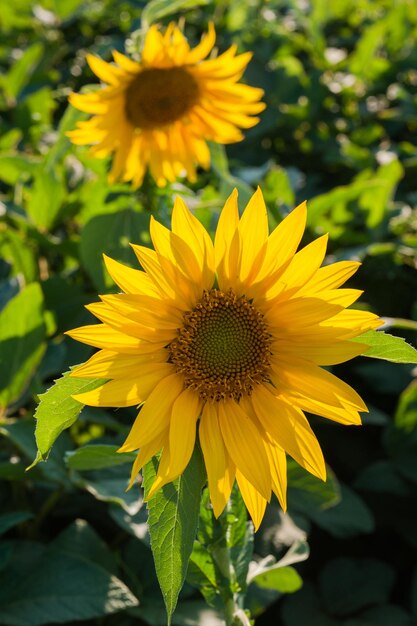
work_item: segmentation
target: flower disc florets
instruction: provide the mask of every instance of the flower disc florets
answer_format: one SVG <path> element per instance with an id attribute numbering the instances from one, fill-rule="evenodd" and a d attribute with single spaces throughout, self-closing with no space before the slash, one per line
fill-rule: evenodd
<path id="1" fill-rule="evenodd" d="M 194 105 L 198 101 L 199 92 L 197 83 L 190 73 L 180 67 L 164 69 L 156 68 L 143 70 L 132 82 L 127 89 L 125 109 L 127 118 L 135 127 L 145 129 L 153 129 L 170 124 L 182 118 Z"/>
<path id="2" fill-rule="evenodd" d="M 250 395 L 254 386 L 268 380 L 269 361 L 271 338 L 263 316 L 245 296 L 237 297 L 231 289 L 226 293 L 216 289 L 204 292 L 203 296 L 191 311 L 186 312 L 183 317 L 184 323 L 178 331 L 178 337 L 168 345 L 169 359 L 176 367 L 177 372 L 184 374 L 186 387 L 195 389 L 203 400 L 217 401 L 227 398 L 232 398 L 238 401 L 243 394 Z"/>

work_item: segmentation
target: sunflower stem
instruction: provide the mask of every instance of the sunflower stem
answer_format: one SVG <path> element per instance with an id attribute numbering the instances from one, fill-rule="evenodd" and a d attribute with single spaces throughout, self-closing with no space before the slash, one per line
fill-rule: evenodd
<path id="1" fill-rule="evenodd" d="M 223 611 L 226 626 L 234 626 L 236 623 L 236 615 L 239 609 L 238 602 L 238 595 L 236 592 L 237 585 L 235 569 L 231 559 L 228 537 L 230 533 L 230 524 L 225 521 L 231 512 L 231 503 L 230 499 L 222 516 L 222 521 L 216 519 L 215 524 L 219 526 L 219 539 L 212 547 L 212 552 L 213 558 L 224 580 L 222 587 Z"/>

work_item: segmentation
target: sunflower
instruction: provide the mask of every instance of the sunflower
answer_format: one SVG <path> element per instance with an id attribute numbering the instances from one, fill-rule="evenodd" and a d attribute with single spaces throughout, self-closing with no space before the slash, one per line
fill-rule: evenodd
<path id="1" fill-rule="evenodd" d="M 74 396 L 86 405 L 120 407 L 142 405 L 121 452 L 139 451 L 132 470 L 131 485 L 142 467 L 161 450 L 158 473 L 149 495 L 184 472 L 191 456 L 198 433 L 206 468 L 211 501 L 216 517 L 223 511 L 235 480 L 257 528 L 273 491 L 286 509 L 286 453 L 309 472 L 325 481 L 326 471 L 322 451 L 303 411 L 307 411 L 344 424 L 361 424 L 359 413 L 368 409 L 352 388 L 322 367 L 340 363 L 363 353 L 368 346 L 349 340 L 381 324 L 376 314 L 347 308 L 362 293 L 356 289 L 337 289 L 357 270 L 359 263 L 345 260 L 321 267 L 326 251 L 326 234 L 296 252 L 306 223 L 306 202 L 297 207 L 268 235 L 268 217 L 262 194 L 258 188 L 239 219 L 236 189 L 221 211 L 213 244 L 208 233 L 179 197 L 174 203 L 171 231 L 152 218 L 150 228 L 154 250 L 138 245 L 131 245 L 143 270 L 128 268 L 105 256 L 106 268 L 123 293 L 101 296 L 101 302 L 86 307 L 103 323 L 82 327 L 67 333 L 74 339 L 101 349 L 72 373 L 79 378 L 99 377 L 110 380 L 93 391 Z"/>
<path id="2" fill-rule="evenodd" d="M 196 180 L 196 166 L 209 168 L 210 158 L 207 140 L 226 145 L 243 140 L 242 130 L 258 124 L 259 118 L 254 116 L 264 109 L 265 105 L 259 101 L 264 91 L 238 82 L 253 54 L 249 52 L 237 55 L 235 44 L 220 56 L 205 60 L 215 44 L 215 31 L 212 23 L 200 43 L 193 50 L 177 26 L 170 24 L 163 36 L 155 25 L 148 30 L 139 63 L 116 51 L 112 52 L 115 66 L 91 55 L 87 55 L 88 64 L 94 73 L 107 85 L 98 91 L 82 94 L 72 93 L 69 98 L 71 104 L 82 111 L 93 114 L 93 118 L 78 123 L 76 129 L 67 133 L 74 144 L 96 144 L 90 149 L 93 155 L 100 157 L 115 153 L 109 178 L 111 182 L 120 179 L 133 182 L 134 187 L 140 186 L 147 166 L 159 186 L 175 181 L 177 177 L 185 173 L 190 181 Z"/>

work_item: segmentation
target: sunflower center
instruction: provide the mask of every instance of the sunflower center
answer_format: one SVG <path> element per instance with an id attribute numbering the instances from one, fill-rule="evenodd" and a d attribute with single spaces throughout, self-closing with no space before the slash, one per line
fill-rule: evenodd
<path id="1" fill-rule="evenodd" d="M 172 123 L 181 118 L 188 112 L 197 101 L 199 93 L 197 82 L 184 68 L 176 67 L 164 69 L 155 68 L 142 70 L 127 88 L 125 110 L 127 118 L 136 127 L 151 130 Z"/>
<path id="2" fill-rule="evenodd" d="M 183 317 L 183 325 L 178 331 L 177 338 L 169 344 L 169 361 L 175 365 L 177 372 L 184 375 L 186 387 L 195 389 L 203 400 L 209 399 L 217 401 L 226 398 L 233 398 L 238 401 L 243 394 L 250 395 L 255 385 L 268 380 L 271 338 L 262 313 L 257 310 L 245 296 L 236 296 L 232 290 L 225 293 L 217 289 L 204 292 L 203 296 L 191 311 L 186 312 Z"/>

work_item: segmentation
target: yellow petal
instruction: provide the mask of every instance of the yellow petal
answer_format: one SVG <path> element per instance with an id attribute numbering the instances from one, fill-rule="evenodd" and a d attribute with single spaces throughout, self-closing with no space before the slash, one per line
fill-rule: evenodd
<path id="1" fill-rule="evenodd" d="M 202 277 L 203 275 L 201 266 L 198 261 L 186 238 L 182 238 L 178 236 L 152 218 L 150 230 L 155 249 L 159 256 L 159 260 L 162 267 L 168 270 L 168 274 L 165 274 L 167 280 L 175 280 L 176 288 L 181 291 L 182 297 L 187 303 L 191 303 L 193 299 L 199 295 L 206 286 L 203 283 Z"/>
<path id="2" fill-rule="evenodd" d="M 148 31 L 146 35 L 143 49 L 141 57 L 142 62 L 143 66 L 152 65 L 157 58 L 160 53 L 161 48 L 163 48 L 163 38 L 156 25 L 152 25 Z"/>
<path id="3" fill-rule="evenodd" d="M 186 59 L 186 63 L 190 65 L 198 62 L 207 57 L 210 52 L 215 44 L 215 40 L 216 36 L 213 22 L 209 22 L 208 27 L 208 31 L 202 38 L 201 42 L 196 46 L 187 54 Z"/>
<path id="4" fill-rule="evenodd" d="M 167 363 L 150 363 L 140 367 L 134 378 L 111 381 L 98 388 L 91 391 L 73 396 L 77 401 L 90 406 L 105 407 L 125 407 L 138 405 L 144 401 L 161 380 L 169 376 L 173 371 L 173 366 Z"/>
<path id="5" fill-rule="evenodd" d="M 348 405 L 359 411 L 367 411 L 367 407 L 355 390 L 331 373 L 311 363 L 301 360 L 295 360 L 291 362 L 286 359 L 277 357 L 273 360 L 271 365 L 274 376 L 274 382 L 279 390 L 284 393 L 287 389 L 290 391 L 336 407 L 341 407 Z"/>
<path id="6" fill-rule="evenodd" d="M 231 492 L 235 476 L 235 469 L 229 458 L 223 442 L 223 437 L 219 425 L 217 404 L 207 402 L 204 407 L 199 427 L 199 436 L 203 455 L 207 472 L 210 496 L 215 516 L 218 517 L 223 511 L 229 499 Z"/>
<path id="7" fill-rule="evenodd" d="M 115 62 L 124 70 L 130 73 L 136 74 L 140 72 L 141 68 L 141 65 L 135 61 L 129 58 L 123 54 L 115 50 L 112 53 Z"/>
<path id="8" fill-rule="evenodd" d="M 236 479 L 243 499 L 253 521 L 255 531 L 257 531 L 262 521 L 265 512 L 267 501 L 253 486 L 238 469 L 236 472 Z"/>
<path id="9" fill-rule="evenodd" d="M 295 393 L 286 393 L 284 394 L 290 403 L 310 413 L 324 417 L 345 425 L 360 425 L 362 422 L 358 411 L 349 406 L 337 407 L 326 404 L 318 400 Z"/>
<path id="10" fill-rule="evenodd" d="M 308 282 L 317 270 L 323 261 L 327 247 L 328 235 L 324 235 L 306 246 L 294 256 L 291 262 L 280 278 L 276 285 L 270 289 L 267 295 L 267 300 L 272 300 L 277 299 L 283 296 L 288 297 L 295 293 Z"/>
<path id="11" fill-rule="evenodd" d="M 202 403 L 197 392 L 191 389 L 185 389 L 178 397 L 174 403 L 170 422 L 169 441 L 170 450 L 174 450 L 169 467 L 169 473 L 171 481 L 184 471 L 189 462 L 194 448 L 196 431 L 196 423 L 201 411 Z"/>
<path id="12" fill-rule="evenodd" d="M 170 299 L 175 300 L 175 291 L 167 281 L 164 275 L 157 253 L 154 251 L 142 246 L 131 244 L 131 246 L 135 253 L 140 263 L 159 290 L 160 294 L 163 294 Z"/>
<path id="13" fill-rule="evenodd" d="M 340 261 L 323 267 L 319 268 L 314 276 L 309 281 L 305 288 L 311 290 L 320 291 L 330 289 L 334 289 L 338 287 L 348 280 L 358 269 L 362 263 L 351 261 Z"/>
<path id="14" fill-rule="evenodd" d="M 270 438 L 266 438 L 265 445 L 268 456 L 271 474 L 272 488 L 279 501 L 280 505 L 285 513 L 287 506 L 286 494 L 287 490 L 287 464 L 285 451 L 280 447 L 274 444 Z"/>
<path id="15" fill-rule="evenodd" d="M 181 325 L 183 317 L 183 311 L 178 308 L 168 301 L 148 296 L 137 294 L 109 294 L 100 296 L 102 301 L 126 317 L 139 323 L 145 326 L 169 329 L 173 329 L 177 328 Z"/>
<path id="16" fill-rule="evenodd" d="M 243 284 L 250 276 L 255 278 L 263 261 L 266 250 L 266 244 L 268 237 L 268 220 L 267 211 L 261 190 L 258 187 L 256 192 L 252 196 L 245 209 L 239 224 L 239 232 L 241 241 L 240 260 L 240 279 Z"/>
<path id="17" fill-rule="evenodd" d="M 93 325 L 88 325 L 71 330 L 64 333 L 74 339 L 91 346 L 103 349 L 106 349 L 127 354 L 142 354 L 154 352 L 164 347 L 165 342 L 154 342 L 144 341 L 135 337 L 130 336 L 117 331 L 104 324 L 95 324 Z"/>
<path id="18" fill-rule="evenodd" d="M 214 279 L 214 251 L 212 242 L 206 230 L 200 222 L 190 211 L 181 198 L 177 196 L 174 205 L 172 216 L 172 228 L 173 232 L 186 241 L 191 248 L 198 262 L 203 278 L 203 288 L 208 289 L 211 287 Z"/>
<path id="19" fill-rule="evenodd" d="M 258 385 L 251 396 L 255 412 L 266 431 L 277 445 L 282 448 L 309 472 L 325 480 L 326 470 L 322 453 L 318 442 L 303 413 L 274 395 L 266 386 Z"/>
<path id="20" fill-rule="evenodd" d="M 117 310 L 109 306 L 104 302 L 89 304 L 85 308 L 95 315 L 98 319 L 117 331 L 127 335 L 148 341 L 152 341 L 169 343 L 176 335 L 175 328 L 158 328 L 156 319 L 153 327 L 145 326 L 120 314 Z"/>
<path id="21" fill-rule="evenodd" d="M 90 54 L 86 54 L 86 59 L 90 67 L 94 74 L 104 82 L 116 86 L 120 83 L 120 79 L 126 76 L 125 72 L 120 68 L 115 67 L 99 58 L 94 56 Z"/>
<path id="22" fill-rule="evenodd" d="M 271 484 L 269 468 L 264 445 L 258 429 L 235 401 L 231 400 L 219 403 L 219 423 L 225 445 L 235 465 L 259 492 L 269 501 L 271 493 Z"/>
<path id="23" fill-rule="evenodd" d="M 240 238 L 238 229 L 239 219 L 237 200 L 237 190 L 234 190 L 228 199 L 220 215 L 217 227 L 214 246 L 215 252 L 215 261 L 218 279 L 219 289 L 226 291 L 238 282 L 239 273 L 240 247 Z"/>
<path id="24" fill-rule="evenodd" d="M 287 341 L 276 342 L 276 346 L 281 355 L 287 354 L 297 356 L 312 361 L 318 365 L 327 366 L 339 364 L 349 360 L 366 352 L 368 346 L 357 342 L 339 340 L 325 345 L 321 341 L 314 343 L 308 343 L 300 337 L 301 341 L 295 342 L 292 338 L 291 342 Z M 317 332 L 319 339 L 321 337 Z"/>
<path id="25" fill-rule="evenodd" d="M 162 379 L 153 390 L 138 415 L 126 440 L 120 450 L 124 452 L 135 450 L 150 442 L 168 427 L 174 402 L 183 390 L 183 379 L 177 374 L 173 374 Z"/>
<path id="26" fill-rule="evenodd" d="M 274 230 L 269 237 L 264 262 L 258 280 L 262 280 L 265 276 L 269 276 L 273 272 L 284 264 L 293 257 L 302 238 L 305 228 L 307 213 L 307 205 L 305 201 L 291 211 Z"/>
<path id="27" fill-rule="evenodd" d="M 149 296 L 159 298 L 160 296 L 159 292 L 150 278 L 145 272 L 138 270 L 132 269 L 116 261 L 104 254 L 103 256 L 106 268 L 115 283 L 126 293 L 149 295 Z"/>
<path id="28" fill-rule="evenodd" d="M 271 331 L 274 335 L 275 328 L 278 333 L 298 333 L 305 327 L 314 326 L 334 316 L 343 310 L 342 306 L 335 304 L 330 304 L 320 298 L 296 297 L 286 301 L 280 302 L 269 308 L 268 313 L 268 321 L 271 326 Z"/>
<path id="29" fill-rule="evenodd" d="M 130 377 L 132 372 L 142 365 L 147 365 L 152 362 L 166 362 L 167 358 L 167 352 L 163 350 L 149 354 L 141 354 L 137 355 L 123 354 L 106 350 L 102 350 L 92 356 L 88 361 L 72 370 L 70 375 L 71 377 L 92 378 L 124 379 Z"/>
<path id="30" fill-rule="evenodd" d="M 157 436 L 147 445 L 141 447 L 132 467 L 130 481 L 128 486 L 128 490 L 132 487 L 139 472 L 166 444 L 168 437 L 168 432 L 164 431 Z"/>

